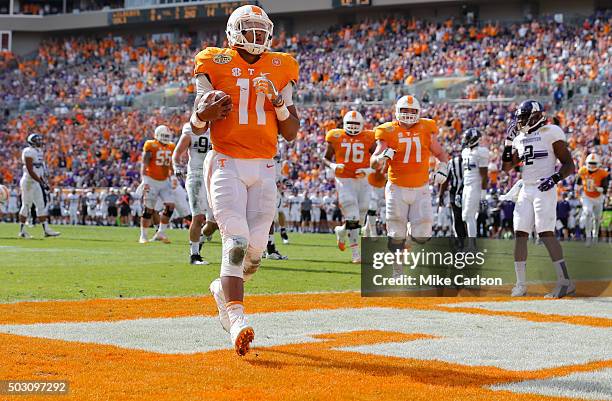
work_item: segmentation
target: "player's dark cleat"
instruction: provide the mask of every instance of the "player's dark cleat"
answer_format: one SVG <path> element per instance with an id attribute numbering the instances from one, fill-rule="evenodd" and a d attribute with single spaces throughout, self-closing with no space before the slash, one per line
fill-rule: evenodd
<path id="1" fill-rule="evenodd" d="M 266 252 L 264 253 L 264 257 L 268 259 L 275 260 L 286 260 L 289 258 L 288 257 L 281 254 L 276 250 L 273 252 L 269 252 L 271 253 Z"/>
<path id="2" fill-rule="evenodd" d="M 210 263 L 209 262 L 205 260 L 198 254 L 194 254 L 190 256 L 190 264 L 193 265 L 207 265 Z"/>

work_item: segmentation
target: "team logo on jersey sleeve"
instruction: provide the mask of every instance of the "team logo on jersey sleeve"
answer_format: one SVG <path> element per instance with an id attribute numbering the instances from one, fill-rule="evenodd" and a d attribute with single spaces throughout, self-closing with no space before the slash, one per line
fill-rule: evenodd
<path id="1" fill-rule="evenodd" d="M 213 57 L 213 62 L 217 64 L 225 64 L 229 63 L 232 59 L 232 57 L 228 55 L 222 54 L 220 54 Z"/>

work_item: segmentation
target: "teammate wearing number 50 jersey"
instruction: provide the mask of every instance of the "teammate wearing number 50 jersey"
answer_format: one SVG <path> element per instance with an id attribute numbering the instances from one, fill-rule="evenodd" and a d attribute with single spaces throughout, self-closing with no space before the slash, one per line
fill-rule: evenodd
<path id="1" fill-rule="evenodd" d="M 371 164 L 373 168 L 378 169 L 388 164 L 388 180 L 385 190 L 387 230 L 389 239 L 388 245 L 390 250 L 404 250 L 407 234 L 418 243 L 431 238 L 433 220 L 432 199 L 429 187 L 429 164 L 431 154 L 440 161 L 434 177 L 435 184 L 441 184 L 446 181 L 448 156 L 437 141 L 438 128 L 433 120 L 420 118 L 420 104 L 415 97 L 408 95 L 399 99 L 396 105 L 395 112 L 396 121 L 385 123 L 375 128 L 375 135 L 378 142 Z M 406 227 L 409 221 L 411 228 L 409 234 Z"/>
<path id="2" fill-rule="evenodd" d="M 141 218 L 141 233 L 139 242 L 144 243 L 148 242 L 147 235 L 147 230 L 151 223 L 151 219 L 153 215 L 159 197 L 164 205 L 164 209 L 161 219 L 159 229 L 152 239 L 168 243 L 169 241 L 164 232 L 168 225 L 174 209 L 174 205 L 172 197 L 172 188 L 169 178 L 172 174 L 172 153 L 175 146 L 172 140 L 172 134 L 169 128 L 164 125 L 160 125 L 155 130 L 154 139 L 145 141 L 143 149 L 141 172 L 143 192 L 143 201 L 145 208 L 144 212 Z"/>
<path id="3" fill-rule="evenodd" d="M 204 160 L 211 147 L 210 143 L 209 130 L 205 128 L 198 132 L 198 134 L 194 133 L 190 124 L 186 122 L 182 129 L 182 134 L 172 155 L 174 173 L 180 178 L 185 178 L 185 185 L 192 217 L 189 233 L 190 239 L 190 263 L 198 265 L 208 264 L 200 255 L 202 243 L 201 229 L 208 219 L 207 228 L 211 235 L 215 227 L 211 227 L 212 214 L 209 209 L 207 196 L 204 186 Z M 183 160 L 185 154 L 188 154 L 188 162 L 185 167 Z"/>
<path id="4" fill-rule="evenodd" d="M 222 325 L 229 333 L 237 353 L 242 356 L 247 353 L 255 333 L 244 317 L 243 296 L 244 284 L 258 269 L 267 243 L 269 230 L 276 212 L 276 173 L 274 157 L 277 151 L 277 138 L 279 133 L 290 142 L 297 136 L 299 121 L 292 97 L 293 88 L 298 79 L 299 71 L 297 61 L 289 54 L 269 51 L 272 42 L 273 24 L 261 7 L 247 4 L 236 9 L 229 17 L 226 30 L 229 48 L 207 47 L 196 55 L 194 73 L 196 81 L 197 94 L 190 122 L 193 128 L 201 128 L 210 122 L 210 136 L 213 148 L 206 157 L 204 177 L 209 201 L 222 236 L 222 257 L 220 278 L 211 283 L 210 289 L 216 300 Z M 211 91 L 214 99 L 209 100 Z"/>
<path id="5" fill-rule="evenodd" d="M 325 164 L 333 170 L 335 174 L 340 208 L 344 219 L 344 224 L 335 228 L 339 250 L 344 250 L 347 233 L 352 254 L 352 262 L 359 264 L 361 260 L 358 245 L 360 230 L 367 212 L 371 195 L 371 188 L 367 180 L 367 175 L 373 171 L 369 166 L 370 157 L 375 147 L 374 133 L 369 130 L 364 130 L 364 119 L 360 112 L 354 111 L 348 111 L 343 118 L 343 129 L 331 129 L 326 135 L 327 147 L 324 160 Z"/>

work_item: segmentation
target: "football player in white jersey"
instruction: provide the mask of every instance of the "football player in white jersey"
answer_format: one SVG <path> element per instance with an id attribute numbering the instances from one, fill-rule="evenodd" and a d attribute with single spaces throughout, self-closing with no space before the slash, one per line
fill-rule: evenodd
<path id="1" fill-rule="evenodd" d="M 311 232 L 315 232 L 319 233 L 321 232 L 321 228 L 320 224 L 321 220 L 321 209 L 323 204 L 323 200 L 320 191 L 316 191 L 316 193 L 310 198 L 312 203 L 311 220 Z"/>
<path id="2" fill-rule="evenodd" d="M 463 149 L 461 154 L 463 167 L 463 183 L 464 185 L 462 195 L 462 219 L 467 226 L 468 244 L 469 247 L 474 247 L 477 234 L 477 217 L 481 206 L 486 208 L 486 193 L 488 173 L 487 175 L 489 160 L 489 152 L 487 148 L 480 146 L 481 133 L 475 128 L 471 128 L 464 131 L 462 142 Z"/>
<path id="3" fill-rule="evenodd" d="M 289 221 L 292 227 L 295 232 L 300 232 L 300 219 L 301 221 L 300 210 L 301 204 L 303 200 L 303 197 L 299 195 L 297 188 L 293 188 L 292 193 L 288 198 L 289 210 Z"/>
<path id="4" fill-rule="evenodd" d="M 38 220 L 42 224 L 45 237 L 54 237 L 61 234 L 49 228 L 48 221 L 48 213 L 47 208 L 48 202 L 49 186 L 46 180 L 46 170 L 44 160 L 44 155 L 42 150 L 43 142 L 43 138 L 40 134 L 34 133 L 28 136 L 27 140 L 28 146 L 22 151 L 23 173 L 20 183 L 22 202 L 19 219 L 20 223 L 20 230 L 19 237 L 24 238 L 31 238 L 30 234 L 25 231 L 25 224 L 31 208 L 34 204 Z"/>
<path id="5" fill-rule="evenodd" d="M 68 203 L 69 217 L 69 224 L 74 225 L 78 225 L 78 216 L 79 196 L 77 193 L 76 189 L 74 189 L 71 194 L 68 195 L 67 199 Z"/>
<path id="6" fill-rule="evenodd" d="M 182 133 L 172 156 L 174 173 L 180 177 L 186 175 L 185 184 L 191 212 L 192 220 L 189 232 L 190 242 L 190 263 L 196 265 L 205 265 L 209 263 L 200 256 L 203 238 L 201 234 L 202 228 L 207 221 L 213 221 L 212 212 L 209 207 L 204 182 L 204 159 L 212 146 L 210 140 L 210 131 L 207 127 L 198 130 L 198 134 L 194 133 L 190 123 L 184 123 Z M 184 156 L 188 152 L 188 162 L 186 166 L 183 162 Z"/>
<path id="7" fill-rule="evenodd" d="M 282 163 L 279 153 L 274 158 L 276 169 L 277 204 L 277 209 L 275 217 L 270 227 L 266 249 L 263 253 L 263 258 L 275 260 L 286 260 L 289 258 L 283 255 L 277 250 L 274 237 L 276 224 L 280 225 L 281 237 L 285 245 L 289 243 L 285 226 L 285 215 L 282 209 L 284 198 L 282 183 L 283 176 L 282 171 Z"/>
<path id="8" fill-rule="evenodd" d="M 96 212 L 96 208 L 97 202 L 98 197 L 93 188 L 86 194 L 87 216 L 87 223 L 90 225 L 95 225 Z"/>
<path id="9" fill-rule="evenodd" d="M 18 220 L 19 207 L 18 203 L 19 193 L 16 186 L 10 189 L 9 197 L 7 205 L 7 212 L 9 215 L 9 221 L 14 222 Z"/>
<path id="10" fill-rule="evenodd" d="M 535 225 L 536 231 L 547 249 L 556 271 L 557 283 L 555 289 L 546 297 L 559 298 L 575 293 L 575 286 L 569 277 L 561 246 L 555 235 L 557 194 L 555 190 L 557 183 L 574 173 L 575 167 L 566 142 L 565 134 L 559 126 L 547 123 L 542 104 L 533 100 L 528 100 L 521 103 L 515 113 L 517 133 L 510 146 L 507 142 L 502 155 L 503 169 L 506 173 L 521 163 L 521 169 L 523 185 L 520 190 L 514 211 L 513 220 L 515 235 L 515 246 L 514 253 L 517 282 L 512 291 L 512 296 L 525 296 L 527 291 L 526 277 L 527 243 L 529 234 Z M 562 164 L 560 170 L 555 172 L 555 164 L 558 159 Z"/>

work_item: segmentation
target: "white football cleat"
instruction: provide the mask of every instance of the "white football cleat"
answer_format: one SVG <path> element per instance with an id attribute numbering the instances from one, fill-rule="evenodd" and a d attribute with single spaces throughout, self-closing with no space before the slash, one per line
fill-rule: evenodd
<path id="1" fill-rule="evenodd" d="M 142 236 L 139 239 L 139 243 L 141 244 L 145 244 L 149 242 L 147 238 Z"/>
<path id="2" fill-rule="evenodd" d="M 244 356 L 249 352 L 250 348 L 250 344 L 254 339 L 254 331 L 252 327 L 248 324 L 245 317 L 241 316 L 231 325 L 230 332 L 231 339 L 236 351 L 239 356 Z"/>
<path id="3" fill-rule="evenodd" d="M 44 231 L 44 237 L 55 237 L 60 236 L 61 233 L 55 231 L 49 228 L 47 231 Z"/>
<path id="4" fill-rule="evenodd" d="M 289 240 L 287 239 L 283 239 L 282 241 L 284 245 L 288 245 L 289 244 Z"/>
<path id="5" fill-rule="evenodd" d="M 511 297 L 521 297 L 526 296 L 527 292 L 527 286 L 523 284 L 516 284 L 513 288 L 511 292 Z"/>
<path id="6" fill-rule="evenodd" d="M 27 239 L 31 239 L 32 237 L 28 232 L 24 231 L 23 231 L 19 233 L 19 237 L 22 238 Z"/>
<path id="7" fill-rule="evenodd" d="M 361 256 L 359 255 L 353 255 L 351 263 L 352 262 L 354 264 L 360 264 L 361 262 Z"/>
<path id="8" fill-rule="evenodd" d="M 157 231 L 151 240 L 152 241 L 160 241 L 166 244 L 172 243 L 171 242 L 166 235 L 158 231 Z"/>
<path id="9" fill-rule="evenodd" d="M 553 291 L 545 295 L 545 298 L 562 298 L 569 295 L 575 295 L 576 288 L 574 283 L 570 280 L 565 280 L 561 282 L 557 282 L 557 284 Z"/>
<path id="10" fill-rule="evenodd" d="M 214 298 L 217 305 L 219 318 L 221 325 L 226 332 L 230 333 L 230 321 L 229 316 L 227 312 L 223 289 L 222 287 L 220 278 L 217 278 L 210 284 L 209 289 Z"/>

